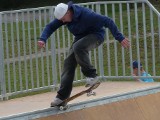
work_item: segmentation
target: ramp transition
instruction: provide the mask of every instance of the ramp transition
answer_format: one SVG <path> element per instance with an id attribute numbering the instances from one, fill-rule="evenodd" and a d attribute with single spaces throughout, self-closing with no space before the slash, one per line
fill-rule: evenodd
<path id="1" fill-rule="evenodd" d="M 159 120 L 160 118 L 160 93 L 155 93 L 157 94 L 152 94 L 135 98 L 130 99 L 121 101 L 119 101 L 103 105 L 101 105 L 84 109 L 74 111 L 66 113 L 61 114 L 53 115 L 46 117 L 38 119 L 36 120 Z"/>
<path id="2" fill-rule="evenodd" d="M 99 98 L 78 103 L 75 103 L 71 104 L 70 109 L 69 109 L 65 111 L 59 111 L 58 109 L 54 108 L 49 108 L 41 110 L 35 111 L 34 111 L 27 113 L 18 114 L 1 118 L 0 119 L 1 120 L 29 120 L 33 119 L 40 120 L 159 120 L 160 118 L 160 86 L 158 85 L 153 87 L 137 90 L 130 92 L 123 93 L 110 96 L 104 97 Z"/>

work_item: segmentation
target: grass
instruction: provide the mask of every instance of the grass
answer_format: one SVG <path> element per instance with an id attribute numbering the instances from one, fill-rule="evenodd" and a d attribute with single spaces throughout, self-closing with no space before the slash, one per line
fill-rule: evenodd
<path id="1" fill-rule="evenodd" d="M 8 64 L 5 64 L 5 75 L 6 83 L 7 87 L 6 88 L 7 92 L 13 92 L 27 90 L 41 87 L 46 86 L 50 86 L 54 83 L 53 76 L 56 76 L 52 71 L 52 60 L 51 56 L 47 56 L 36 58 L 30 56 L 30 59 L 23 61 L 14 61 Z M 37 20 L 29 22 L 25 22 L 19 21 L 20 22 L 7 23 L 7 22 L 2 25 L 5 32 L 3 32 L 4 44 L 4 58 L 7 59 L 16 57 L 21 56 L 26 57 L 26 55 L 36 54 L 34 53 L 46 54 L 44 48 L 44 53 L 37 48 L 37 41 L 42 31 L 44 26 L 49 22 L 49 18 L 44 16 L 43 15 L 43 19 L 40 21 Z M 143 14 L 141 10 L 141 5 L 137 4 L 138 26 L 138 30 L 136 33 L 136 26 L 135 13 L 134 9 L 130 9 L 130 17 L 131 39 L 133 59 L 137 59 L 137 46 L 136 41 L 139 40 L 140 48 L 140 58 L 143 65 L 145 61 L 145 54 L 148 59 L 148 72 L 153 75 L 152 61 L 153 57 L 152 52 L 152 46 L 151 48 L 153 42 L 151 36 L 149 35 L 151 32 L 151 25 L 150 10 L 146 5 L 146 12 L 145 17 L 146 23 L 145 25 L 146 29 L 146 33 L 147 53 L 144 52 L 144 41 L 143 37 L 144 35 L 143 26 L 144 28 L 143 19 Z M 111 73 L 110 71 L 111 76 L 116 76 L 116 68 L 117 66 L 117 71 L 118 75 L 123 76 L 122 56 L 121 58 L 122 49 L 119 43 L 116 43 L 116 52 L 115 49 L 114 43 L 110 43 L 110 61 Z M 58 30 L 60 31 L 55 32 L 55 39 L 56 37 L 55 44 L 57 50 L 64 47 L 70 47 L 69 40 L 73 41 L 73 37 L 70 35 L 68 36 L 66 27 L 63 27 Z M 120 28 L 121 24 L 120 20 L 119 5 L 115 5 L 115 13 L 113 16 L 111 4 L 107 6 L 108 12 L 109 13 L 105 13 L 105 7 L 103 4 L 100 10 L 102 14 L 108 14 L 109 17 L 113 17 L 118 27 Z M 159 38 L 158 34 L 155 35 L 154 36 L 155 60 L 156 75 L 160 74 L 158 63 L 159 64 Z M 61 73 L 63 66 L 63 60 L 67 53 L 60 53 L 55 56 L 57 61 L 56 66 L 57 78 L 59 83 Z M 128 37 L 128 21 L 127 6 L 124 4 L 122 4 L 122 11 L 123 29 L 120 30 Z M 107 76 L 109 74 L 108 71 L 107 44 L 104 44 L 103 47 L 104 74 Z M 128 68 L 130 64 L 130 58 L 128 50 L 124 50 L 125 62 L 125 71 L 126 69 L 125 75 L 130 76 L 130 69 Z M 94 66 L 96 67 L 99 75 L 99 66 L 98 51 L 97 49 L 91 52 L 91 57 L 92 63 L 98 62 Z M 153 20 L 154 32 L 158 33 L 158 20 L 157 16 L 153 13 Z M 79 65 L 76 71 L 76 79 L 80 79 L 84 77 L 80 72 L 80 68 Z M 51 39 L 49 39 L 47 43 L 47 50 L 51 51 Z M 115 65 L 115 56 L 113 53 L 117 52 L 117 56 L 118 66 Z M 109 32 L 109 39 L 112 40 L 114 39 Z M 63 36 L 58 36 L 58 33 L 63 33 Z M 139 38 L 136 38 L 136 34 L 139 34 Z M 118 79 L 110 79 L 114 81 Z M 121 78 L 117 80 L 122 80 Z"/>

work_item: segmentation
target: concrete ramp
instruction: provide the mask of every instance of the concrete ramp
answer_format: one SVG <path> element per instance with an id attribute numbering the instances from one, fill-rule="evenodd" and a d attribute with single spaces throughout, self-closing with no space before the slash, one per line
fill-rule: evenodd
<path id="1" fill-rule="evenodd" d="M 160 93 L 155 93 L 157 94 L 152 94 L 135 98 L 130 99 L 116 102 L 111 103 L 103 105 L 101 105 L 84 109 L 74 111 L 56 115 L 53 115 L 46 117 L 38 119 L 39 120 L 159 120 L 160 118 Z"/>
<path id="2" fill-rule="evenodd" d="M 29 97 L 29 99 L 25 98 L 17 101 L 13 101 L 12 105 L 9 100 L 0 105 L 1 112 L 0 120 L 29 120 L 33 119 L 38 120 L 160 120 L 160 84 L 158 83 L 153 83 L 145 84 L 147 83 L 127 82 L 107 82 L 102 84 L 96 89 L 97 95 L 97 96 L 90 97 L 86 97 L 86 95 L 80 97 L 76 99 L 70 103 L 70 108 L 65 111 L 61 111 L 56 108 L 49 108 L 49 107 L 42 109 L 36 110 L 36 107 L 31 110 L 27 112 L 23 112 L 23 108 L 24 106 L 29 107 L 30 103 L 34 108 L 34 104 L 36 104 L 40 106 L 42 106 L 44 102 L 43 102 L 36 96 Z M 11 106 L 9 110 L 5 105 L 14 106 L 16 102 L 16 107 L 15 111 L 19 108 L 20 108 L 21 112 L 14 112 L 13 114 L 7 114 L 12 108 Z M 5 114 L 1 108 L 6 109 L 6 111 L 9 111 Z M 75 88 L 80 92 L 83 88 L 80 87 L 80 89 Z M 22 102 L 23 102 L 22 106 L 18 105 Z M 27 99 L 27 102 L 22 100 L 26 99 L 25 100 Z M 49 95 L 47 94 L 48 95 L 43 97 L 45 98 Z M 38 100 L 41 102 L 38 103 Z M 36 101 L 34 100 L 38 98 Z M 47 100 L 47 104 L 49 103 Z M 29 102 L 29 104 L 26 103 Z M 31 102 L 28 101 L 30 100 Z"/>

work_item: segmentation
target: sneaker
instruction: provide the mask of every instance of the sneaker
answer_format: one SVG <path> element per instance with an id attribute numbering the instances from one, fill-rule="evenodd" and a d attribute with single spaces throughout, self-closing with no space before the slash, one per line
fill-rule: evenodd
<path id="1" fill-rule="evenodd" d="M 88 77 L 86 80 L 86 84 L 85 87 L 89 87 L 98 82 L 99 81 L 98 77 L 92 78 Z"/>
<path id="2" fill-rule="evenodd" d="M 64 101 L 58 98 L 55 98 L 53 102 L 51 102 L 51 107 L 52 107 L 58 106 Z"/>

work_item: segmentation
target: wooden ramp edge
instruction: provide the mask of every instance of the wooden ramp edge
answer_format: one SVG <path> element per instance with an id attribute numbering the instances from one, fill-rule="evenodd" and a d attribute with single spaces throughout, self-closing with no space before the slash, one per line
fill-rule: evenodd
<path id="1" fill-rule="evenodd" d="M 71 104 L 69 109 L 65 111 L 61 111 L 56 108 L 49 108 L 41 110 L 29 112 L 30 113 L 23 113 L 0 118 L 0 120 L 29 120 L 33 119 L 42 120 L 54 120 L 52 119 L 59 120 L 99 120 L 150 120 L 159 120 L 160 116 L 159 112 L 160 110 L 160 87 L 158 84 L 158 86 L 132 91 L 133 92 L 128 92 L 121 94 L 99 98 L 92 100 L 76 103 Z"/>

